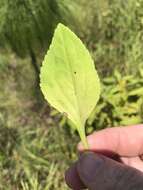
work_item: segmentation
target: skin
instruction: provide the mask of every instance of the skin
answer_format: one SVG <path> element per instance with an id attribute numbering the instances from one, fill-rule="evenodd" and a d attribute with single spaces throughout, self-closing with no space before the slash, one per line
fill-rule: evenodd
<path id="1" fill-rule="evenodd" d="M 118 154 L 123 163 L 130 166 L 135 168 L 143 172 L 143 124 L 140 125 L 124 127 L 107 128 L 98 132 L 95 132 L 87 137 L 88 142 L 89 146 L 89 150 L 97 152 L 97 151 L 101 151 L 103 150 L 111 152 Z M 78 148 L 80 152 L 84 151 L 84 149 L 81 143 L 79 143 Z"/>

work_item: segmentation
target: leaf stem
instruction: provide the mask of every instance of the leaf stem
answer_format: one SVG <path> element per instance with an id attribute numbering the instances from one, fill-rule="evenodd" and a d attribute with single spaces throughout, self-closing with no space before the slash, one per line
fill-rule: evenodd
<path id="1" fill-rule="evenodd" d="M 85 133 L 85 129 L 81 129 L 83 130 L 78 130 L 79 134 L 80 137 L 83 145 L 86 150 L 89 149 L 89 144 L 88 146 L 87 138 Z M 83 127 L 82 126 L 82 128 L 83 128 Z"/>

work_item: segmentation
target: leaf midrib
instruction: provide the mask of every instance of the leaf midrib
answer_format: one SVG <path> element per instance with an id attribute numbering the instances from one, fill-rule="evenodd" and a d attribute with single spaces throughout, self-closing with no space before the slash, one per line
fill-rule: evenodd
<path id="1" fill-rule="evenodd" d="M 68 52 L 65 46 L 66 45 L 63 46 L 65 53 L 65 55 L 68 61 L 67 60 L 68 64 L 68 65 L 70 69 L 71 77 L 73 85 L 71 86 L 73 86 L 74 96 L 77 107 L 77 111 L 79 114 L 79 116 L 81 124 L 82 124 L 82 120 L 80 108 L 78 101 L 79 103 L 79 99 L 77 95 L 76 94 L 77 90 L 76 89 L 76 84 L 75 79 L 73 75 L 71 63 L 69 56 L 70 57 L 69 55 L 68 57 Z M 61 36 L 63 43 L 64 44 L 65 44 L 64 41 L 63 34 L 61 31 Z"/>

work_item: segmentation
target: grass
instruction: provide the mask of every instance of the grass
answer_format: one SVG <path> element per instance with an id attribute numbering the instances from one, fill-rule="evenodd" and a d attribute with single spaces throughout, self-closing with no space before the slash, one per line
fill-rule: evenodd
<path id="1" fill-rule="evenodd" d="M 34 97 L 35 93 L 34 84 L 34 74 L 30 67 L 29 60 L 23 60 L 16 58 L 12 53 L 0 57 L 0 79 L 1 83 L 0 88 L 0 170 L 0 189 L 5 190 L 34 190 L 67 189 L 64 180 L 64 172 L 71 162 L 76 159 L 76 144 L 78 139 L 70 133 L 71 132 L 59 126 L 60 115 L 55 117 L 54 112 L 50 110 L 46 103 L 41 106 L 37 105 L 37 101 Z"/>

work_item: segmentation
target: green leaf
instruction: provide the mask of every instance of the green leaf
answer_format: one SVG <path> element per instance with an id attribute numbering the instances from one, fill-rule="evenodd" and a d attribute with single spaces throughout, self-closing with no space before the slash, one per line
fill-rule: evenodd
<path id="1" fill-rule="evenodd" d="M 93 61 L 88 51 L 83 44 L 79 38 L 67 27 L 62 24 L 58 24 L 56 29 L 54 35 L 50 48 L 45 57 L 41 68 L 40 81 L 40 86 L 46 100 L 55 108 L 60 112 L 66 115 L 72 122 L 76 127 L 78 131 L 82 141 L 85 147 L 87 148 L 87 145 L 85 133 L 85 123 L 95 106 L 99 98 L 100 92 L 100 85 L 98 76 L 96 71 L 94 65 Z"/>

